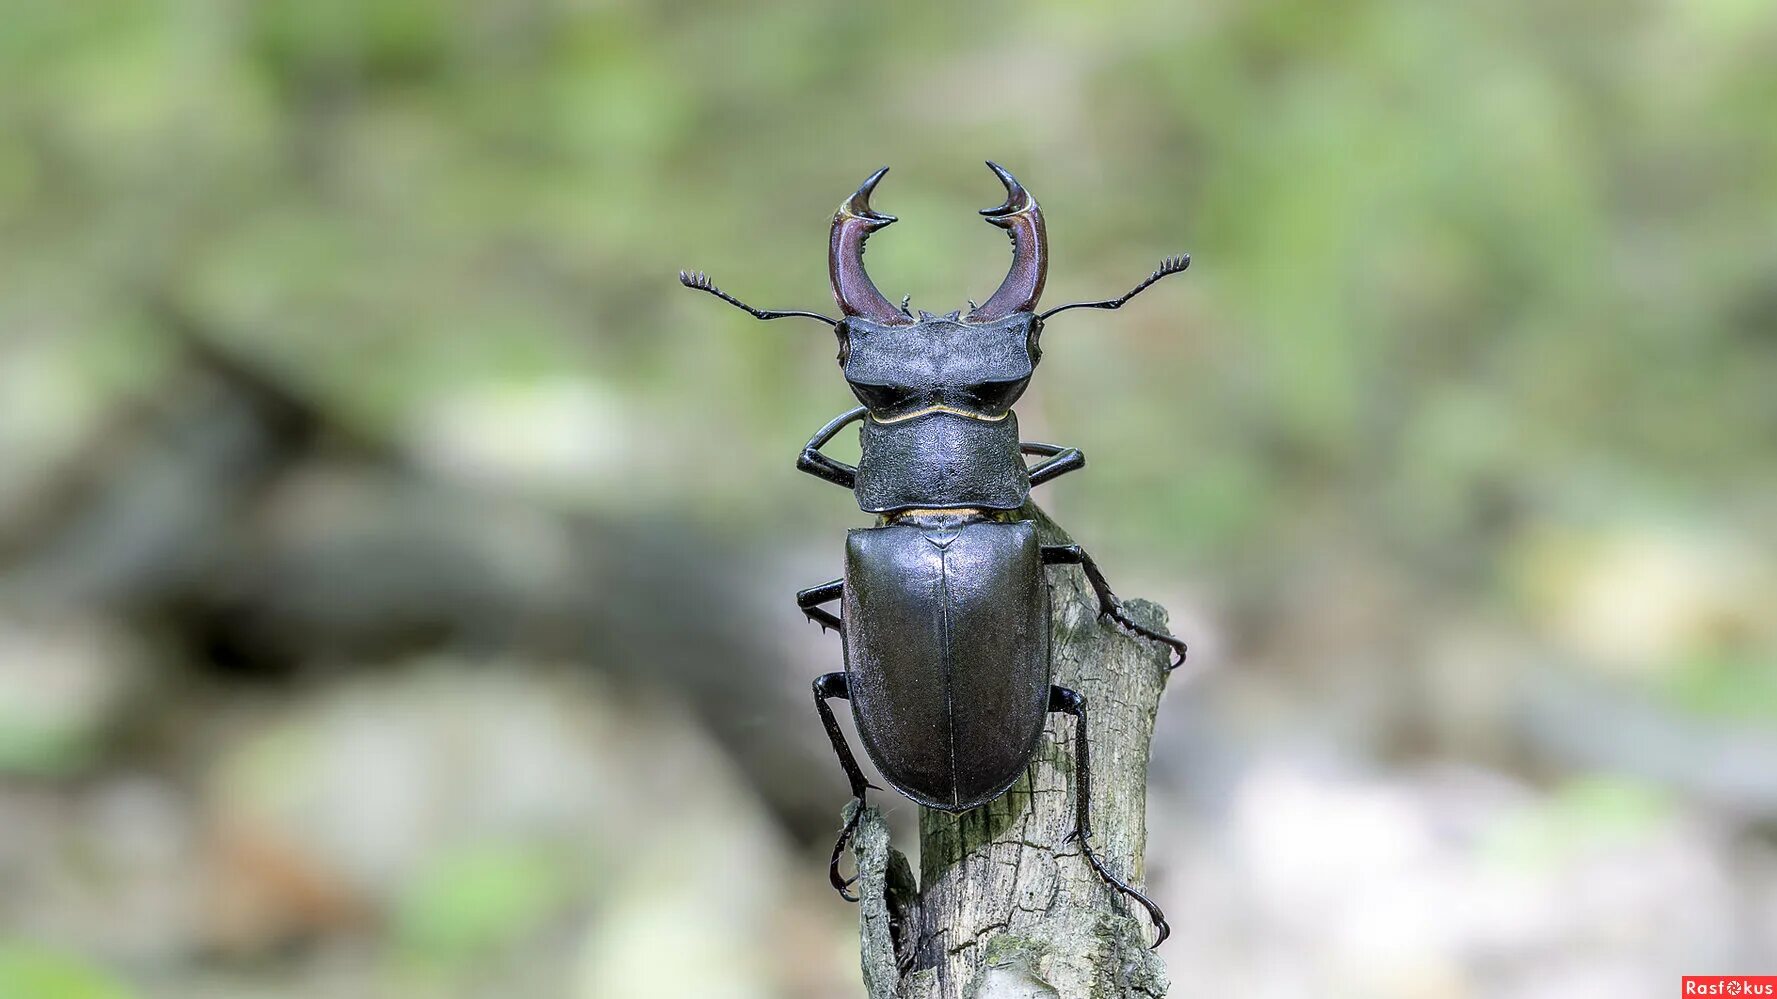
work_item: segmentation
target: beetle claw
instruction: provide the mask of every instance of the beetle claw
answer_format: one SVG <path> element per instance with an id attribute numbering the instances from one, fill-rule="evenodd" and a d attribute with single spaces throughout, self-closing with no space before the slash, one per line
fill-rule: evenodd
<path id="1" fill-rule="evenodd" d="M 1083 854 L 1096 874 L 1115 890 L 1127 896 L 1145 909 L 1155 925 L 1157 936 L 1150 949 L 1157 949 L 1170 935 L 1171 929 L 1162 909 L 1144 894 L 1110 872 L 1099 859 L 1086 838 L 1076 829 L 1069 839 L 1078 839 L 1081 844 Z"/>
<path id="2" fill-rule="evenodd" d="M 1182 665 L 1186 661 L 1188 650 L 1186 643 L 1166 633 L 1149 628 L 1134 621 L 1124 610 L 1120 602 L 1112 602 L 1101 607 L 1100 617 L 1108 617 L 1125 628 L 1141 636 L 1165 645 L 1172 651 L 1174 658 L 1164 670 L 1169 673 Z"/>
<path id="3" fill-rule="evenodd" d="M 850 886 L 856 883 L 860 875 L 855 873 L 850 879 L 842 878 L 839 872 L 839 862 L 846 847 L 853 838 L 864 808 L 864 797 L 860 794 L 854 798 L 855 806 L 850 817 L 842 829 L 834 845 L 830 859 L 829 870 L 830 883 L 845 901 L 858 902 L 858 896 L 848 890 Z"/>

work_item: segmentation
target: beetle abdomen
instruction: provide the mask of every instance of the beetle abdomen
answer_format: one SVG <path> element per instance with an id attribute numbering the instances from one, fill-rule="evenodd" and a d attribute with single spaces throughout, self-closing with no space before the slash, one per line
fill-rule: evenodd
<path id="1" fill-rule="evenodd" d="M 865 749 L 886 780 L 919 803 L 953 812 L 971 808 L 997 797 L 1021 775 L 1042 730 L 1049 694 L 1049 599 L 1033 524 L 978 521 L 951 528 L 900 525 L 854 530 L 848 536 L 844 594 L 845 643 L 851 705 Z"/>

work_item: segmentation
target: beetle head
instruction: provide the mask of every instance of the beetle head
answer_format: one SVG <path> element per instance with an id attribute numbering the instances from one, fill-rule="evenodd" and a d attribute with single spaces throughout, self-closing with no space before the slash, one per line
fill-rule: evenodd
<path id="1" fill-rule="evenodd" d="M 1020 396 L 1040 356 L 1038 341 L 1041 323 L 1034 311 L 1046 277 L 1048 244 L 1038 203 L 1007 170 L 990 161 L 988 165 L 1007 189 L 1004 203 L 980 212 L 992 224 L 1007 231 L 1013 244 L 1013 261 L 1006 277 L 991 297 L 965 315 L 958 311 L 938 316 L 921 310 L 917 316 L 891 303 L 869 279 L 861 260 L 867 237 L 897 220 L 872 209 L 869 198 L 888 169 L 877 170 L 839 208 L 833 220 L 829 261 L 834 296 L 845 317 L 834 328 L 839 341 L 839 362 L 855 394 L 879 419 L 895 416 L 919 400 L 942 395 L 950 404 L 998 417 Z"/>

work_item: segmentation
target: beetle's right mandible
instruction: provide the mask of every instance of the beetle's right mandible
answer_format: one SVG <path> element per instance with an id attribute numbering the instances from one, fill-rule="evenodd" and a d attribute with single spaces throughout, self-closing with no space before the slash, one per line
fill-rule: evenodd
<path id="1" fill-rule="evenodd" d="M 876 212 L 868 203 L 871 193 L 889 169 L 884 167 L 871 174 L 856 191 L 840 205 L 833 219 L 830 241 L 829 266 L 833 295 L 846 318 L 858 317 L 885 325 L 906 325 L 914 321 L 894 306 L 874 285 L 864 268 L 863 255 L 866 241 L 872 233 L 897 221 L 897 217 Z"/>

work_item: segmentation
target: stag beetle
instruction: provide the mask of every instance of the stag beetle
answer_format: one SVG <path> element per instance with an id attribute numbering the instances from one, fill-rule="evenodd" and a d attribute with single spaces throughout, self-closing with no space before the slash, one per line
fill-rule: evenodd
<path id="1" fill-rule="evenodd" d="M 1147 278 L 1119 298 L 1035 311 L 1047 270 L 1047 239 L 1039 204 L 1008 170 L 987 162 L 1006 190 L 1004 203 L 980 214 L 1010 235 L 1014 255 L 1008 275 L 986 302 L 940 316 L 892 304 L 870 280 L 861 262 L 867 238 L 898 219 L 873 210 L 869 199 L 888 169 L 879 169 L 841 204 L 831 223 L 828 270 L 842 319 L 799 310 L 759 310 L 720 290 L 702 273 L 680 272 L 680 281 L 765 320 L 799 316 L 827 323 L 838 337 L 838 363 L 860 405 L 827 423 L 805 445 L 798 469 L 851 490 L 862 510 L 877 516 L 876 525 L 848 532 L 843 576 L 796 594 L 805 616 L 842 636 L 845 669 L 814 680 L 814 702 L 857 803 L 833 848 L 829 875 L 840 895 L 855 900 L 837 866 L 860 815 L 868 785 L 827 701 L 848 699 L 866 752 L 888 783 L 919 804 L 953 813 L 972 809 L 999 797 L 1019 778 L 1034 754 L 1048 712 L 1064 712 L 1076 718 L 1076 838 L 1097 876 L 1142 905 L 1156 922 L 1158 946 L 1170 932 L 1160 907 L 1107 869 L 1090 846 L 1087 704 L 1078 692 L 1051 683 L 1049 597 L 1044 568 L 1078 564 L 1094 591 L 1103 617 L 1174 650 L 1173 669 L 1185 658 L 1183 642 L 1131 620 L 1092 558 L 1077 545 L 1041 545 L 1033 522 L 1018 515 L 1032 487 L 1084 466 L 1084 455 L 1076 448 L 1021 441 L 1013 405 L 1024 391 L 1040 357 L 1039 336 L 1046 319 L 1071 308 L 1117 309 L 1161 278 L 1187 269 L 1189 256 L 1169 257 Z M 821 448 L 852 422 L 861 422 L 861 458 L 855 468 L 825 455 Z M 1025 454 L 1046 459 L 1027 468 Z M 823 605 L 840 601 L 838 616 Z"/>

